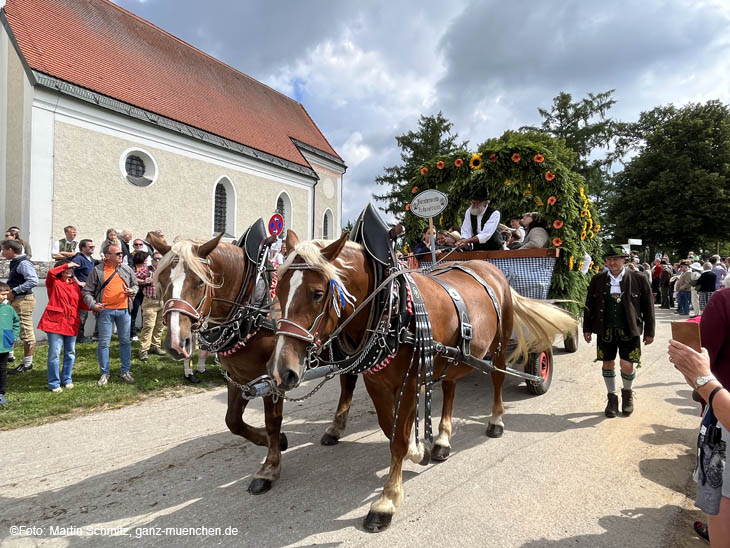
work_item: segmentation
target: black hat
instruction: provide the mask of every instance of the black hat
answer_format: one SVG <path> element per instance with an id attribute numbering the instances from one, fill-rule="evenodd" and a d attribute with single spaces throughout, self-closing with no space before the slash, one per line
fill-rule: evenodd
<path id="1" fill-rule="evenodd" d="M 604 258 L 627 258 L 628 256 L 624 248 L 618 245 L 610 245 L 604 255 Z"/>
<path id="2" fill-rule="evenodd" d="M 488 201 L 489 197 L 486 191 L 482 190 L 476 190 L 478 191 L 473 191 L 470 195 L 470 199 L 473 201 Z"/>

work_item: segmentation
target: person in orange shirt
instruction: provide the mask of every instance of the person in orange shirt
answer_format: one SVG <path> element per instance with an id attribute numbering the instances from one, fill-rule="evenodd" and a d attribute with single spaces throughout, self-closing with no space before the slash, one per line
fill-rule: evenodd
<path id="1" fill-rule="evenodd" d="M 131 374 L 131 348 L 130 335 L 132 302 L 138 290 L 138 285 L 134 271 L 128 266 L 122 263 L 123 253 L 118 245 L 110 244 L 103 248 L 104 261 L 93 268 L 82 291 L 85 304 L 96 313 L 99 332 L 97 354 L 101 375 L 97 384 L 100 388 L 107 384 L 110 376 L 109 363 L 109 345 L 111 340 L 113 325 L 116 325 L 119 338 L 121 367 L 121 379 L 130 384 L 135 382 Z"/>

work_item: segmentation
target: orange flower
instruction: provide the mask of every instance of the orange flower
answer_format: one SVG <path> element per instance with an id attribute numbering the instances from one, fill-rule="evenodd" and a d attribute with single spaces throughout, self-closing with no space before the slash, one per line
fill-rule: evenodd
<path id="1" fill-rule="evenodd" d="M 547 201 L 548 205 L 550 206 L 554 206 L 556 202 L 557 201 L 555 196 L 550 196 Z"/>
<path id="2" fill-rule="evenodd" d="M 544 161 L 544 156 L 540 154 L 536 154 L 533 159 L 534 159 L 534 162 L 539 163 L 545 162 Z"/>
<path id="3" fill-rule="evenodd" d="M 410 204 L 406 204 L 405 209 L 406 211 L 410 211 L 411 207 L 411 205 Z"/>
<path id="4" fill-rule="evenodd" d="M 554 246 L 559 247 L 562 245 L 562 240 L 559 238 L 557 237 L 553 239 L 552 242 Z"/>
<path id="5" fill-rule="evenodd" d="M 428 170 L 428 168 L 426 167 L 422 167 L 420 171 L 421 175 L 423 175 L 427 174 Z"/>
<path id="6" fill-rule="evenodd" d="M 464 162 L 463 159 L 459 158 L 458 158 L 454 161 L 454 165 L 457 167 L 461 167 L 462 166 Z"/>
<path id="7" fill-rule="evenodd" d="M 438 161 L 436 164 L 437 169 L 441 170 L 444 169 L 445 165 L 446 164 L 442 161 Z"/>
<path id="8" fill-rule="evenodd" d="M 545 175 L 545 179 L 548 181 L 550 181 L 554 180 L 556 176 L 553 172 L 549 171 L 547 171 Z"/>
<path id="9" fill-rule="evenodd" d="M 412 189 L 412 193 L 415 194 L 417 194 L 419 190 L 420 189 L 416 186 L 415 185 Z"/>
<path id="10" fill-rule="evenodd" d="M 518 153 L 514 153 L 511 158 L 513 162 L 518 163 L 520 162 L 521 158 L 520 154 Z"/>
<path id="11" fill-rule="evenodd" d="M 560 229 L 564 226 L 564 222 L 563 221 L 558 219 L 553 222 L 553 227 L 556 229 Z"/>
<path id="12" fill-rule="evenodd" d="M 497 155 L 494 153 L 493 152 L 490 156 L 490 160 L 493 162 L 496 162 L 497 158 Z"/>

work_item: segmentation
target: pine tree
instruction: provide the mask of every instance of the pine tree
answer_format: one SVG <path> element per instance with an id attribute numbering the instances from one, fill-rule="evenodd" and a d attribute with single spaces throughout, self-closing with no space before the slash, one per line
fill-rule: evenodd
<path id="1" fill-rule="evenodd" d="M 467 141 L 457 144 L 458 135 L 450 133 L 453 125 L 440 112 L 434 116 L 420 116 L 417 130 L 396 137 L 396 142 L 401 151 L 402 164 L 384 168 L 384 174 L 377 177 L 376 183 L 390 187 L 386 193 L 374 197 L 387 204 L 381 210 L 394 214 L 397 219 L 402 220 L 405 210 L 405 206 L 413 199 L 411 179 L 419 173 L 421 168 L 425 162 L 440 154 L 448 154 L 467 147 Z"/>

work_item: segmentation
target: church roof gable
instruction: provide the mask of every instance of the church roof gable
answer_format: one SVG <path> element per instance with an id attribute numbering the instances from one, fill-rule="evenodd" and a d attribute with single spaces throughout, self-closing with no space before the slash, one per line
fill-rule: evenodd
<path id="1" fill-rule="evenodd" d="M 309 166 L 294 141 L 303 143 L 341 160 L 301 104 L 221 62 L 146 21 L 106 0 L 8 0 L 3 10 L 14 39 L 27 66 L 31 69 L 235 142 L 300 165 Z"/>

